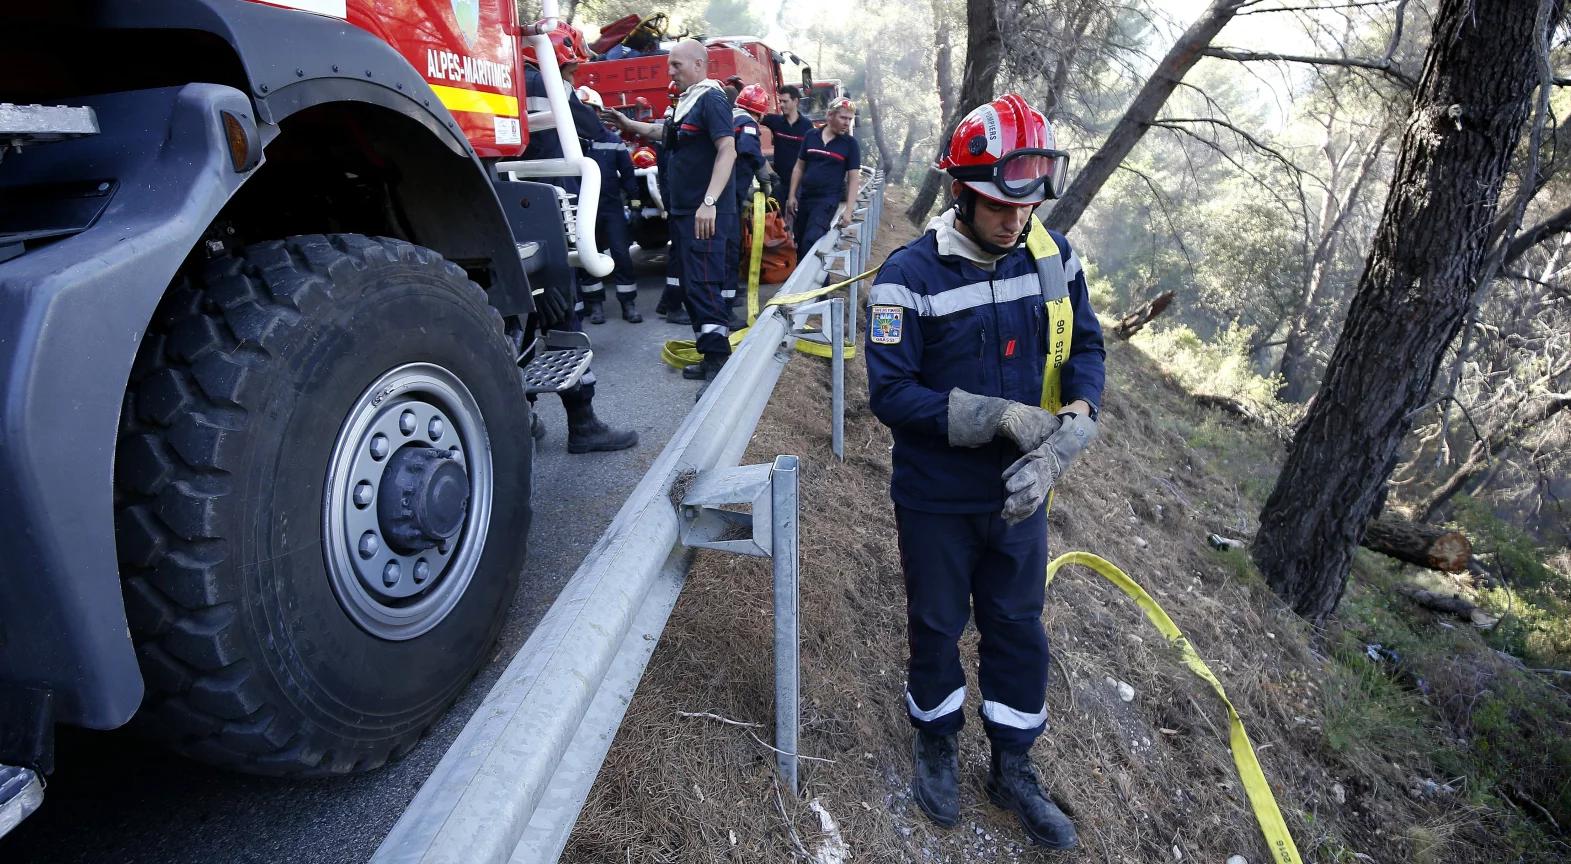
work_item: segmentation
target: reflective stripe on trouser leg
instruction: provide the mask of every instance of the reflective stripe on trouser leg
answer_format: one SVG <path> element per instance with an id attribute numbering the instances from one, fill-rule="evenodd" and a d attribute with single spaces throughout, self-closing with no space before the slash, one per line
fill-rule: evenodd
<path id="1" fill-rule="evenodd" d="M 907 600 L 908 669 L 907 708 L 911 725 L 935 734 L 953 734 L 964 725 L 964 712 L 950 700 L 964 701 L 965 680 L 958 644 L 970 615 L 971 574 L 981 559 L 983 536 L 976 528 L 987 517 L 965 514 L 933 514 L 895 506 L 899 550 Z"/>
<path id="2" fill-rule="evenodd" d="M 597 281 L 581 283 L 581 287 L 580 292 L 582 300 L 588 302 L 604 302 L 606 297 L 603 282 L 596 280 Z"/>
<path id="3" fill-rule="evenodd" d="M 620 284 L 615 285 L 616 294 L 621 298 L 625 299 L 637 294 L 638 290 L 636 283 Z"/>
<path id="4" fill-rule="evenodd" d="M 725 356 L 731 354 L 727 326 L 730 310 L 720 295 L 725 257 L 725 244 L 728 219 L 722 216 L 716 220 L 716 234 L 702 241 L 695 237 L 695 216 L 672 216 L 672 234 L 680 235 L 682 278 L 686 307 L 697 333 L 695 348 L 704 355 Z"/>
<path id="5" fill-rule="evenodd" d="M 741 239 L 740 234 L 740 222 L 732 227 L 731 234 L 726 238 L 724 268 L 724 278 L 720 296 L 728 302 L 737 296 L 740 280 L 739 272 Z"/>
<path id="6" fill-rule="evenodd" d="M 979 634 L 979 686 L 983 700 L 980 711 L 985 731 L 995 747 L 1006 750 L 1024 750 L 1046 729 L 1045 698 L 1048 678 L 1049 644 L 1042 622 L 1045 585 L 1043 576 L 1048 558 L 1045 507 L 1017 526 L 1008 526 L 997 513 L 986 514 L 987 541 L 971 582 L 976 626 Z"/>
<path id="7" fill-rule="evenodd" d="M 924 723 L 932 723 L 952 713 L 959 712 L 963 705 L 967 689 L 963 686 L 953 691 L 947 696 L 935 707 L 931 709 L 922 709 L 916 702 L 908 688 L 905 698 L 909 716 L 915 721 L 920 721 Z"/>

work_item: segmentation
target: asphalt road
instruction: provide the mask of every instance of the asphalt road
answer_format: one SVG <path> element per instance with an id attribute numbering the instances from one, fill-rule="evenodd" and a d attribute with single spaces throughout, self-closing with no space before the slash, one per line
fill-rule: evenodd
<path id="1" fill-rule="evenodd" d="M 587 327 L 596 348 L 597 412 L 606 422 L 639 431 L 640 446 L 620 453 L 571 456 L 565 452 L 565 418 L 558 399 L 542 396 L 540 403 L 549 431 L 536 454 L 535 517 L 524 581 L 491 660 L 465 694 L 405 759 L 366 775 L 313 781 L 288 781 L 224 773 L 175 756 L 128 734 L 61 729 L 57 743 L 57 770 L 50 779 L 43 808 L 0 842 L 0 864 L 212 864 L 216 863 L 319 864 L 367 861 L 515 652 L 519 648 L 690 409 L 698 386 L 659 361 L 663 340 L 692 337 L 690 327 L 666 324 L 652 313 L 663 282 L 663 265 L 649 260 L 641 265 L 639 305 L 646 322 L 628 325 L 609 307 L 607 325 Z"/>

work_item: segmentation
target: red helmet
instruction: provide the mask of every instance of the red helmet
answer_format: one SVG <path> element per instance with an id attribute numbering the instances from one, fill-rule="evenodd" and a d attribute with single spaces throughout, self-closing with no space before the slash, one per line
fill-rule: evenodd
<path id="1" fill-rule="evenodd" d="M 736 98 L 736 107 L 756 113 L 767 113 L 769 109 L 767 95 L 763 86 L 755 83 L 742 88 Z"/>
<path id="2" fill-rule="evenodd" d="M 1017 94 L 1009 93 L 970 112 L 958 125 L 937 167 L 979 194 L 1000 203 L 1014 205 L 1034 205 L 1062 195 L 1067 179 L 1069 154 L 1057 149 L 1053 130 L 1046 118 Z"/>
<path id="3" fill-rule="evenodd" d="M 658 158 L 656 152 L 651 146 L 643 145 L 634 150 L 631 155 L 631 160 L 636 168 L 650 168 L 657 166 Z"/>
<path id="4" fill-rule="evenodd" d="M 583 35 L 575 26 L 559 20 L 558 25 L 546 34 L 551 42 L 558 66 L 590 61 Z M 530 39 L 524 39 L 522 49 L 522 55 L 525 61 L 535 66 L 539 65 L 534 46 Z"/>

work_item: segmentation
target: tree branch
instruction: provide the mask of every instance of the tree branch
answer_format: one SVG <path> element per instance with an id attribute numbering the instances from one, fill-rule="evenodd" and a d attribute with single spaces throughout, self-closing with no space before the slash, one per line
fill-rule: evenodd
<path id="1" fill-rule="evenodd" d="M 1519 232 L 1511 241 L 1506 250 L 1502 265 L 1509 266 L 1538 243 L 1555 234 L 1571 231 L 1571 205 L 1568 205 L 1545 219 Z"/>
<path id="2" fill-rule="evenodd" d="M 1259 61 L 1300 63 L 1313 65 L 1368 69 L 1385 74 L 1409 89 L 1416 88 L 1416 81 L 1395 68 L 1390 60 L 1366 60 L 1355 58 L 1318 57 L 1249 51 L 1233 48 L 1214 47 L 1205 49 L 1202 53 L 1207 56 L 1240 62 L 1250 62 Z"/>
<path id="3" fill-rule="evenodd" d="M 1255 9 L 1236 13 L 1240 17 L 1246 15 L 1282 12 L 1290 12 L 1307 11 L 1314 12 L 1338 9 L 1356 8 L 1374 6 L 1383 6 L 1395 1 L 1393 0 L 1363 0 L 1363 2 L 1353 2 L 1323 5 L 1316 5 Z"/>

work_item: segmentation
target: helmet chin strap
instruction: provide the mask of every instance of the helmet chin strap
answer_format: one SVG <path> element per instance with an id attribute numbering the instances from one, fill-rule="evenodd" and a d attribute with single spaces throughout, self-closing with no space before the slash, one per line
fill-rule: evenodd
<path id="1" fill-rule="evenodd" d="M 973 222 L 977 205 L 978 193 L 969 187 L 964 187 L 954 203 L 958 220 L 966 225 L 979 248 L 990 255 L 1002 256 L 1024 245 L 1029 231 L 1029 221 L 1016 240 L 1011 246 L 1001 246 L 984 239 Z"/>

